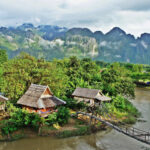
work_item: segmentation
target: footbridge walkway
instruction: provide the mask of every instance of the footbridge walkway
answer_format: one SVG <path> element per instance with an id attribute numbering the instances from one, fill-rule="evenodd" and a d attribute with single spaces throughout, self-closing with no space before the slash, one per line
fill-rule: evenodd
<path id="1" fill-rule="evenodd" d="M 94 119 L 101 122 L 106 125 L 114 129 L 119 132 L 128 136 L 142 142 L 150 145 L 150 133 L 134 127 L 127 127 L 123 126 L 123 128 L 121 125 L 121 127 L 113 123 L 114 122 L 109 119 L 110 120 L 106 120 L 102 117 L 97 117 L 93 115 L 88 114 L 90 113 L 80 112 L 76 112 L 77 117 L 79 115 L 88 116 L 89 118 Z"/>

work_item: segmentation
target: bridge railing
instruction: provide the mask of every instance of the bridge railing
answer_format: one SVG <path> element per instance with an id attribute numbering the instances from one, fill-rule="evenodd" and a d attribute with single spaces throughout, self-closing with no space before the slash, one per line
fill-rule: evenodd
<path id="1" fill-rule="evenodd" d="M 122 125 L 124 126 L 120 128 L 120 131 L 124 132 L 126 134 L 130 134 L 130 136 L 132 136 L 133 138 L 133 136 L 137 138 L 138 139 L 140 139 L 146 142 L 150 142 L 150 132 L 145 131 L 134 127 L 128 126 L 124 123 L 122 121 L 121 124 Z M 110 119 L 111 123 L 113 123 L 113 120 L 111 116 L 110 116 L 108 111 L 105 105 L 106 104 L 102 104 L 103 110 L 104 108 L 105 116 L 106 114 L 109 119 Z M 116 121 L 119 122 L 119 121 L 116 117 Z"/>
<path id="2" fill-rule="evenodd" d="M 83 112 L 77 112 L 76 115 L 77 115 L 81 114 L 97 120 L 103 123 L 116 130 L 123 133 L 124 134 L 125 134 L 131 137 L 147 144 L 150 144 L 150 133 L 140 129 L 134 127 L 126 128 L 128 127 L 123 127 L 121 128 L 116 125 L 115 125 L 110 122 L 106 120 L 104 120 L 101 118 L 99 118 L 95 116 L 93 116 L 87 113 Z"/>

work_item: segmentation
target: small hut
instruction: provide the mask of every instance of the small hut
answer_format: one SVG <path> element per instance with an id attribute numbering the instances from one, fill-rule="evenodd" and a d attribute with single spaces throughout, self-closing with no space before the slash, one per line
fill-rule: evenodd
<path id="1" fill-rule="evenodd" d="M 0 111 L 4 111 L 5 113 L 6 105 L 6 101 L 8 101 L 8 98 L 4 97 L 5 96 L 0 95 Z"/>
<path id="2" fill-rule="evenodd" d="M 111 101 L 111 98 L 104 96 L 102 92 L 101 91 L 96 89 L 80 88 L 76 88 L 72 95 L 74 98 L 75 99 L 79 101 L 77 102 L 81 102 L 82 101 L 90 105 L 90 106 L 99 105 L 100 105 L 101 102 L 107 102 Z"/>
<path id="3" fill-rule="evenodd" d="M 18 100 L 17 104 L 21 105 L 21 106 L 27 110 L 32 113 L 32 112 L 36 112 L 42 116 L 46 117 L 48 114 L 56 110 L 54 109 L 58 106 L 66 104 L 66 102 L 54 96 L 49 87 L 47 86 L 32 84 L 31 85 L 24 95 Z"/>

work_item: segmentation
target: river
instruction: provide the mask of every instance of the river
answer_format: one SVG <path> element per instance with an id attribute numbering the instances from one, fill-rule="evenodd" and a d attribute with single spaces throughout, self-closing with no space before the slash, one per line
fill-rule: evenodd
<path id="1" fill-rule="evenodd" d="M 58 139 L 53 137 L 38 137 L 26 139 L 22 139 L 17 141 L 11 142 L 4 142 L 0 143 L 0 150 L 150 150 L 150 146 L 149 146 L 124 135 L 114 130 L 110 130 L 106 132 L 99 132 L 95 134 L 84 136 L 71 137 L 71 138 Z M 143 88 L 136 88 L 136 97 L 134 101 L 133 99 L 133 104 L 139 109 L 142 114 L 143 118 L 141 118 L 147 121 L 145 122 L 137 122 L 134 126 L 138 127 L 139 129 L 143 129 L 149 131 L 150 131 L 150 90 Z"/>

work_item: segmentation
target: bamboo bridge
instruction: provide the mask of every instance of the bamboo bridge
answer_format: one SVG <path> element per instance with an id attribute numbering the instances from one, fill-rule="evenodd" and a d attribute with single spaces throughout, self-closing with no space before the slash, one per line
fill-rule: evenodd
<path id="1" fill-rule="evenodd" d="M 100 116 L 98 117 L 94 115 L 90 115 L 89 113 L 81 112 L 76 112 L 77 117 L 79 115 L 87 116 L 92 119 L 94 119 L 100 122 L 101 122 L 106 125 L 121 133 L 137 140 L 146 144 L 150 145 L 150 132 L 145 131 L 134 127 L 127 127 L 125 123 L 122 123 L 123 126 L 120 126 L 115 123 L 113 123 L 114 121 L 110 115 L 109 114 L 107 109 L 106 108 L 105 104 L 103 104 L 101 105 L 104 111 L 103 112 L 103 116 L 105 112 L 105 115 L 107 115 L 107 119 L 103 118 L 105 117 Z"/>
<path id="2" fill-rule="evenodd" d="M 138 129 L 134 127 L 126 128 L 128 127 L 120 127 L 116 125 L 115 125 L 109 121 L 107 121 L 93 115 L 87 114 L 89 113 L 80 112 L 76 112 L 76 115 L 80 115 L 78 114 L 84 115 L 96 120 L 101 122 L 110 127 L 121 133 L 126 135 L 137 140 L 150 145 L 150 133 L 142 130 L 140 129 Z"/>

